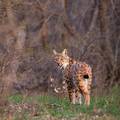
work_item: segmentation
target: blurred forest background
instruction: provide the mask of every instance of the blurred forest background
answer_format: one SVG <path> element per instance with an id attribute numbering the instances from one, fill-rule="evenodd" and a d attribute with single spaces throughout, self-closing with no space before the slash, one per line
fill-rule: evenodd
<path id="1" fill-rule="evenodd" d="M 61 71 L 58 71 L 55 64 L 53 63 L 52 56 L 53 55 L 52 50 L 55 49 L 60 53 L 64 48 L 68 49 L 69 56 L 77 60 L 84 61 L 88 63 L 92 67 L 93 71 L 93 86 L 97 87 L 93 90 L 93 94 L 101 94 L 104 89 L 109 90 L 112 86 L 116 85 L 120 85 L 120 0 L 0 0 L 0 90 L 1 94 L 7 94 L 12 92 L 14 93 L 18 92 L 23 93 L 23 92 L 34 93 L 34 92 L 63 93 L 65 89 Z"/>

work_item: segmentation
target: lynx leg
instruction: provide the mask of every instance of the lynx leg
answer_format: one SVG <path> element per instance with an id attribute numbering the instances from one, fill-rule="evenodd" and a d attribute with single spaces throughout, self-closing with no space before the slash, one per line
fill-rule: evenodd
<path id="1" fill-rule="evenodd" d="M 85 96 L 85 103 L 88 107 L 90 104 L 90 95 L 88 94 L 86 95 Z"/>
<path id="2" fill-rule="evenodd" d="M 68 91 L 69 95 L 70 102 L 73 104 L 77 103 L 76 102 L 76 96 L 74 91 Z"/>
<path id="3" fill-rule="evenodd" d="M 79 93 L 79 101 L 78 101 L 81 106 L 82 103 L 82 95 L 83 94 Z"/>
<path id="4" fill-rule="evenodd" d="M 76 102 L 76 97 L 75 92 L 73 92 L 72 97 L 72 104 L 75 104 Z"/>
<path id="5" fill-rule="evenodd" d="M 79 90 L 77 91 L 76 92 L 76 103 L 81 104 L 82 104 L 82 95 Z"/>

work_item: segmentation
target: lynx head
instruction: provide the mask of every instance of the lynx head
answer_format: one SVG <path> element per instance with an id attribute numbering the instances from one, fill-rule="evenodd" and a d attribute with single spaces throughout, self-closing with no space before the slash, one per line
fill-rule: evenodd
<path id="1" fill-rule="evenodd" d="M 68 55 L 67 54 L 67 49 L 64 49 L 62 53 L 58 53 L 54 50 L 53 49 L 54 56 L 54 60 L 62 70 L 62 68 L 65 69 L 69 64 L 69 59 L 70 59 Z"/>

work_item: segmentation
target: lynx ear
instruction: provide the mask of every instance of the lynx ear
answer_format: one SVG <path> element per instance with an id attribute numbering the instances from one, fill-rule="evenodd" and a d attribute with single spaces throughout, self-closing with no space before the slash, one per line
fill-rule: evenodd
<path id="1" fill-rule="evenodd" d="M 56 55 L 57 53 L 55 49 L 53 49 L 53 54 Z"/>
<path id="2" fill-rule="evenodd" d="M 67 55 L 67 49 L 64 49 L 62 53 L 63 55 Z"/>

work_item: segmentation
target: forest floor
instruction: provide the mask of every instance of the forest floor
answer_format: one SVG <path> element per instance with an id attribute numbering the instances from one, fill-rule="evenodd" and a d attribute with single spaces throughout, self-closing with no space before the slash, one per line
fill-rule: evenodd
<path id="1" fill-rule="evenodd" d="M 1 103 L 0 106 L 0 120 L 120 120 L 120 96 L 119 89 L 114 88 L 112 93 L 106 96 L 98 97 L 92 97 L 90 106 L 88 107 L 87 107 L 84 105 L 75 105 L 71 104 L 67 98 L 63 98 L 47 95 L 38 95 L 26 96 L 20 95 L 18 94 L 7 97 L 7 102 L 4 104 Z"/>

